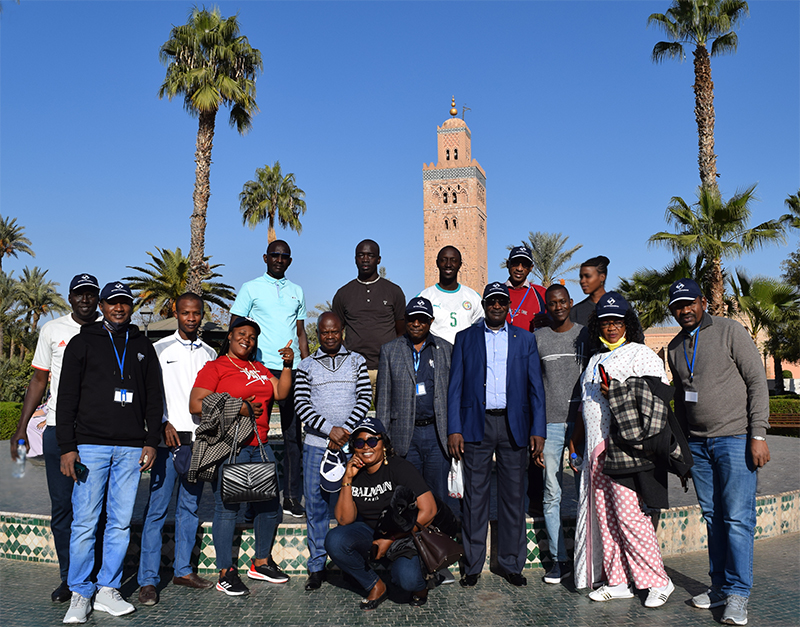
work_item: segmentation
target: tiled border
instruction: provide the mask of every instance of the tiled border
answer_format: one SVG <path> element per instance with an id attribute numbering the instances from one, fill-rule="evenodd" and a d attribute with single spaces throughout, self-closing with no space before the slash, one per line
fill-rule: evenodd
<path id="1" fill-rule="evenodd" d="M 45 516 L 0 512 L 0 558 L 56 563 L 57 559 L 49 528 L 50 516 Z M 662 511 L 657 532 L 663 555 L 671 555 L 707 549 L 707 534 L 699 506 L 689 506 Z M 756 501 L 757 513 L 756 540 L 800 531 L 800 490 L 785 493 L 760 497 Z M 304 574 L 307 555 L 305 523 L 293 523 L 279 525 L 273 552 L 274 559 L 288 574 Z M 526 519 L 527 556 L 526 568 L 538 568 L 542 566 L 540 556 L 546 553 L 547 541 L 543 518 Z M 216 572 L 215 555 L 211 533 L 211 523 L 205 523 L 198 531 L 195 552 L 199 572 Z M 239 569 L 247 569 L 254 549 L 253 528 L 239 525 L 234 541 L 239 545 Z M 132 526 L 131 543 L 125 563 L 135 566 L 138 562 L 142 526 L 136 523 Z M 167 523 L 164 528 L 164 554 L 170 555 L 174 547 L 174 525 Z M 564 519 L 565 538 L 568 550 L 573 547 L 575 531 L 575 519 Z M 489 534 L 490 547 L 496 546 L 496 525 L 492 525 Z M 489 550 L 484 568 L 489 569 L 492 551 Z M 169 559 L 162 558 L 163 566 L 169 566 Z"/>

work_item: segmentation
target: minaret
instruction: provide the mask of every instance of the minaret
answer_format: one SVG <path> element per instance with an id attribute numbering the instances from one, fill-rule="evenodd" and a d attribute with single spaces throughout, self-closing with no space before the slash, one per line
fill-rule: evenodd
<path id="1" fill-rule="evenodd" d="M 463 264 L 458 281 L 472 288 L 481 294 L 488 280 L 487 267 L 486 202 L 486 176 L 482 167 L 471 156 L 471 133 L 464 120 L 457 117 L 454 97 L 451 104 L 450 117 L 437 129 L 438 159 L 437 164 L 423 165 L 423 190 L 425 287 L 438 282 L 436 259 L 439 250 L 446 245 L 453 245 L 461 251 Z"/>

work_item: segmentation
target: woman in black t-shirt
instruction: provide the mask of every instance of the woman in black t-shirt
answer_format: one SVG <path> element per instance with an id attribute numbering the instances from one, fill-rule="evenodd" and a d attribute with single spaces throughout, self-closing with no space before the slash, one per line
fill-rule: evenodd
<path id="1" fill-rule="evenodd" d="M 355 451 L 347 465 L 335 511 L 338 526 L 327 534 L 325 545 L 331 560 L 357 581 L 369 593 L 360 605 L 363 610 L 375 610 L 388 596 L 388 589 L 369 564 L 370 552 L 375 560 L 382 558 L 398 536 L 374 539 L 374 530 L 382 511 L 390 505 L 393 492 L 401 485 L 411 490 L 416 498 L 417 516 L 416 530 L 431 523 L 437 511 L 434 497 L 421 476 L 412 464 L 399 457 L 395 457 L 389 439 L 381 422 L 373 418 L 367 418 L 358 425 L 350 439 Z M 412 593 L 411 606 L 420 606 L 426 604 L 428 591 L 419 556 L 399 557 L 391 563 L 392 580 L 395 584 Z"/>

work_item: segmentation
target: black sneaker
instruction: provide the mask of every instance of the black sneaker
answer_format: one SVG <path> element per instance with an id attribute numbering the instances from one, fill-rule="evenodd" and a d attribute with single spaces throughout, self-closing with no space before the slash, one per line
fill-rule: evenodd
<path id="1" fill-rule="evenodd" d="M 551 567 L 546 573 L 544 577 L 544 582 L 550 584 L 558 584 L 567 578 L 572 575 L 572 570 L 570 567 L 569 562 L 554 562 Z"/>
<path id="2" fill-rule="evenodd" d="M 248 588 L 242 582 L 235 568 L 229 568 L 223 577 L 221 575 L 216 585 L 216 589 L 225 593 L 231 596 L 237 596 L 248 595 L 250 592 Z"/>
<path id="3" fill-rule="evenodd" d="M 300 518 L 305 516 L 306 512 L 301 503 L 300 500 L 289 498 L 285 498 L 283 502 L 283 513 L 291 516 L 296 518 Z"/>
<path id="4" fill-rule="evenodd" d="M 247 573 L 247 577 L 254 579 L 277 584 L 287 583 L 290 577 L 280 570 L 274 560 L 270 557 L 266 565 L 257 566 L 251 561 L 251 566 Z"/>

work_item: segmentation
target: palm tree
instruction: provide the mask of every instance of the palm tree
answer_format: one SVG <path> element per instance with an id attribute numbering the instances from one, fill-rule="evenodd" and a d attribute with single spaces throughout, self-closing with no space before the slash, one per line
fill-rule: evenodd
<path id="1" fill-rule="evenodd" d="M 708 283 L 709 311 L 712 315 L 724 315 L 724 272 L 721 259 L 728 257 L 737 257 L 767 244 L 784 242 L 784 229 L 779 220 L 771 220 L 751 228 L 747 228 L 751 215 L 750 204 L 755 198 L 754 191 L 757 186 L 753 185 L 743 191 L 739 191 L 726 202 L 722 198 L 718 189 L 701 186 L 697 191 L 698 201 L 692 209 L 681 197 L 673 197 L 666 211 L 665 220 L 677 227 L 677 233 L 659 232 L 650 237 L 650 244 L 664 244 L 678 254 L 697 253 L 702 255 L 709 265 Z"/>
<path id="2" fill-rule="evenodd" d="M 13 277 L 13 272 L 8 274 L 0 270 L 0 360 L 2 360 L 4 355 L 4 336 L 9 326 L 18 318 L 19 314 L 16 287 L 17 282 Z"/>
<path id="3" fill-rule="evenodd" d="M 127 266 L 143 274 L 138 276 L 124 277 L 133 291 L 137 292 L 133 308 L 138 309 L 145 304 L 151 305 L 162 318 L 172 317 L 174 310 L 174 303 L 178 296 L 188 291 L 188 285 L 190 269 L 189 259 L 183 255 L 181 249 L 177 248 L 173 251 L 156 247 L 159 256 L 147 251 L 152 260 L 145 265 L 150 267 Z M 202 281 L 199 292 L 207 305 L 212 304 L 227 308 L 229 303 L 235 296 L 232 286 L 218 282 Z M 206 279 L 221 277 L 221 275 L 213 271 L 223 264 L 208 265 L 209 257 L 204 257 L 203 262 L 207 268 Z"/>
<path id="4" fill-rule="evenodd" d="M 246 181 L 239 196 L 243 224 L 253 229 L 262 222 L 268 221 L 268 244 L 276 240 L 275 227 L 276 218 L 280 226 L 301 233 L 302 227 L 299 216 L 306 212 L 305 192 L 296 186 L 294 172 L 283 176 L 279 161 L 276 161 L 272 167 L 266 166 L 256 169 L 256 180 Z"/>
<path id="5" fill-rule="evenodd" d="M 3 218 L 0 214 L 0 271 L 2 271 L 2 260 L 7 256 L 18 257 L 18 253 L 26 253 L 35 258 L 35 254 L 31 247 L 31 242 L 28 238 L 24 236 L 24 227 L 16 225 L 16 218 Z"/>
<path id="6" fill-rule="evenodd" d="M 29 326 L 29 332 L 36 332 L 41 316 L 54 313 L 67 313 L 71 311 L 69 305 L 56 290 L 59 283 L 51 281 L 45 279 L 48 270 L 43 270 L 37 266 L 32 269 L 25 267 L 22 272 L 22 277 L 16 282 L 15 293 L 20 308 L 20 312 Z"/>
<path id="7" fill-rule="evenodd" d="M 760 332 L 778 324 L 788 321 L 792 316 L 796 317 L 800 303 L 800 293 L 793 287 L 785 283 L 769 277 L 758 276 L 751 279 L 743 270 L 737 270 L 735 281 L 732 276 L 729 281 L 733 294 L 733 303 L 744 319 L 744 325 L 755 343 Z"/>
<path id="8" fill-rule="evenodd" d="M 739 37 L 733 31 L 749 12 L 747 2 L 740 0 L 674 0 L 665 14 L 652 14 L 648 17 L 647 26 L 654 25 L 662 30 L 670 40 L 658 42 L 652 51 L 652 60 L 658 63 L 670 58 L 677 58 L 682 62 L 685 58 L 684 45 L 694 45 L 694 73 L 695 113 L 698 132 L 699 155 L 698 160 L 701 186 L 717 189 L 717 174 L 714 135 L 715 116 L 714 103 L 714 86 L 711 75 L 710 57 L 736 52 Z M 711 46 L 710 54 L 707 46 L 710 42 Z"/>
<path id="9" fill-rule="evenodd" d="M 191 221 L 190 269 L 187 290 L 200 295 L 202 278 L 210 271 L 205 262 L 204 240 L 207 208 L 210 195 L 210 167 L 216 115 L 221 105 L 230 107 L 230 125 L 243 135 L 251 128 L 251 116 L 257 112 L 255 78 L 263 66 L 260 51 L 251 47 L 246 36 L 240 36 L 237 16 L 223 18 L 218 8 L 207 10 L 194 7 L 190 13 L 187 24 L 173 27 L 169 39 L 160 49 L 160 60 L 167 66 L 166 77 L 159 91 L 159 98 L 167 96 L 170 100 L 177 95 L 184 96 L 184 107 L 191 115 L 199 118 L 195 157 L 196 173 L 193 197 L 194 206 Z"/>
<path id="10" fill-rule="evenodd" d="M 800 189 L 797 194 L 790 194 L 784 202 L 785 206 L 791 212 L 780 217 L 781 221 L 789 228 L 800 229 Z"/>
<path id="11" fill-rule="evenodd" d="M 533 259 L 533 267 L 531 272 L 536 281 L 545 287 L 549 287 L 559 275 L 563 275 L 580 268 L 580 263 L 567 266 L 572 257 L 583 245 L 579 244 L 567 250 L 563 250 L 569 236 L 564 236 L 560 233 L 529 232 L 528 241 L 522 241 L 522 245 L 528 247 L 531 251 Z M 506 267 L 506 261 L 501 261 L 501 267 Z M 509 251 L 515 246 L 506 246 Z"/>

